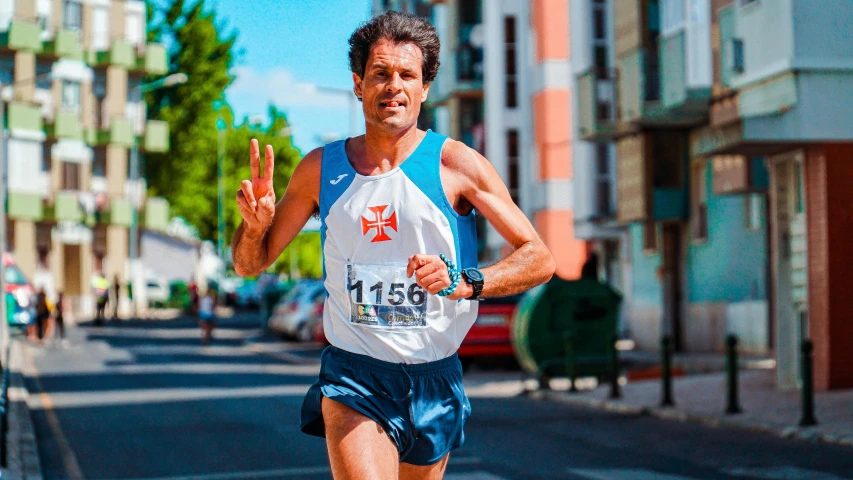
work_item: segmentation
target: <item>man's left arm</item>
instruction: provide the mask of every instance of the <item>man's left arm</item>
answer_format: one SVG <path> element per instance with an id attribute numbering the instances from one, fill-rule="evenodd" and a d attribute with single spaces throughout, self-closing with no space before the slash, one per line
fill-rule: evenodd
<path id="1" fill-rule="evenodd" d="M 523 292 L 549 280 L 555 271 L 555 262 L 550 252 L 528 219 L 512 200 L 507 188 L 491 163 L 474 150 L 459 142 L 449 141 L 442 153 L 442 180 L 475 208 L 479 214 L 483 215 L 514 250 L 509 256 L 490 266 L 483 268 L 484 284 L 479 298 L 507 296 Z M 409 262 L 409 275 L 416 274 L 418 282 L 431 293 L 435 293 L 450 284 L 445 267 L 431 255 L 414 255 Z M 473 287 L 462 280 L 449 299 L 469 298 L 473 293 Z"/>

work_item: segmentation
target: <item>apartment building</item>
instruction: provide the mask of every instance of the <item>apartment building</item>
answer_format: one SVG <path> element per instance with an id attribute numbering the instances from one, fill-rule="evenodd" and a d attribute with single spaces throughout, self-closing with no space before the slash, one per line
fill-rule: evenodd
<path id="1" fill-rule="evenodd" d="M 144 180 L 130 181 L 130 155 L 135 144 L 140 153 L 168 150 L 168 126 L 163 122 L 148 120 L 139 87 L 146 76 L 167 73 L 167 52 L 162 45 L 146 43 L 145 2 L 133 0 L 0 0 L 0 82 L 6 109 L 8 194 L 7 211 L 7 251 L 12 251 L 21 270 L 54 292 L 64 291 L 77 316 L 87 317 L 94 311 L 90 288 L 92 273 L 101 271 L 111 280 L 117 276 L 124 284 L 128 277 L 129 232 L 136 208 L 140 227 L 164 231 L 168 223 L 168 204 L 161 198 L 146 198 Z"/>
<path id="2" fill-rule="evenodd" d="M 796 0 L 584 0 L 581 7 L 592 8 L 606 2 L 612 36 L 606 42 L 613 54 L 593 54 L 593 64 L 585 71 L 576 71 L 580 136 L 590 143 L 616 142 L 617 220 L 628 227 L 630 247 L 622 264 L 629 272 L 630 330 L 642 348 L 654 349 L 663 333 L 671 335 L 680 349 L 691 351 L 720 351 L 727 333 L 737 333 L 745 350 L 774 353 L 777 361 L 777 384 L 781 389 L 799 386 L 799 351 L 802 340 L 811 339 L 815 346 L 815 376 L 818 389 L 849 388 L 853 383 L 850 356 L 851 328 L 844 273 L 853 260 L 843 244 L 849 229 L 845 207 L 853 193 L 841 186 L 850 175 L 847 159 L 853 151 L 853 110 L 848 101 L 853 93 L 853 38 L 844 33 L 853 20 L 853 8 L 848 1 L 828 1 L 816 10 L 811 2 Z"/>
<path id="3" fill-rule="evenodd" d="M 589 245 L 576 235 L 573 189 L 574 156 L 569 41 L 569 2 L 561 0 L 507 0 L 376 1 L 373 6 L 373 14 L 389 9 L 413 13 L 429 19 L 436 28 L 442 43 L 441 70 L 431 89 L 421 124 L 461 141 L 480 152 L 490 160 L 506 184 L 513 199 L 531 220 L 553 253 L 557 262 L 557 274 L 565 278 L 576 278 L 588 256 Z M 508 254 L 511 248 L 481 217 L 478 224 L 481 263 L 491 263 Z"/>

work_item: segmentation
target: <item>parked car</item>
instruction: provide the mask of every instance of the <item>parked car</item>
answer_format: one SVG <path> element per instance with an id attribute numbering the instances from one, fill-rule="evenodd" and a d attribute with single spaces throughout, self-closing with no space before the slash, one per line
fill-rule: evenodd
<path id="1" fill-rule="evenodd" d="M 167 281 L 160 278 L 150 277 L 146 283 L 146 292 L 147 300 L 152 307 L 164 307 L 170 298 L 170 287 Z"/>
<path id="2" fill-rule="evenodd" d="M 36 302 L 35 301 L 35 290 L 32 285 L 17 266 L 10 254 L 4 252 L 3 257 L 5 268 L 5 291 L 8 311 L 7 318 L 9 325 L 23 326 L 31 322 L 35 317 Z"/>
<path id="3" fill-rule="evenodd" d="M 515 365 L 515 358 L 510 333 L 513 316 L 521 296 L 516 296 L 483 299 L 479 303 L 478 317 L 457 351 L 464 368 L 477 361 L 491 360 L 504 365 Z"/>
<path id="4" fill-rule="evenodd" d="M 316 324 L 318 305 L 325 301 L 326 294 L 322 281 L 301 281 L 294 286 L 276 305 L 268 322 L 268 326 L 272 330 L 290 338 L 295 338 L 301 341 L 312 341 L 314 337 L 314 328 Z"/>

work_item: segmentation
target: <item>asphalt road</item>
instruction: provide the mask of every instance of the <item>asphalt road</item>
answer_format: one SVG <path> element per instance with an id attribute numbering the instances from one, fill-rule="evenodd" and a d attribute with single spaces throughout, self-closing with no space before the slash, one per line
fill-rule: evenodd
<path id="1" fill-rule="evenodd" d="M 230 480 L 282 478 L 307 479 L 330 478 L 323 440 L 301 434 L 298 428 L 299 410 L 304 392 L 317 376 L 319 348 L 312 345 L 297 345 L 258 335 L 254 318 L 243 315 L 223 321 L 213 346 L 200 346 L 198 331 L 189 320 L 155 321 L 70 329 L 70 346 L 27 346 L 30 399 L 45 479 L 157 479 Z M 472 400 L 473 413 L 466 428 L 466 444 L 451 455 L 447 480 L 551 479 L 677 480 L 688 479 L 795 479 L 828 480 L 853 477 L 853 449 L 787 440 L 744 431 L 712 428 L 644 417 L 630 417 L 516 396 L 520 387 L 518 372 L 478 371 L 466 373 L 466 388 Z"/>

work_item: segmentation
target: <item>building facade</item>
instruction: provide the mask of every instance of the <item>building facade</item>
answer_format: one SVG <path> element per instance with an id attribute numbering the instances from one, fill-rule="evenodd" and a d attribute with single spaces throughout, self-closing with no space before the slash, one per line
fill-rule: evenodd
<path id="1" fill-rule="evenodd" d="M 12 252 L 22 271 L 42 285 L 53 295 L 62 290 L 77 316 L 87 317 L 93 312 L 90 281 L 95 271 L 126 284 L 128 277 L 129 231 L 137 210 L 139 226 L 164 231 L 168 223 L 168 204 L 161 198 L 146 198 L 144 180 L 131 181 L 131 149 L 136 144 L 139 152 L 168 150 L 168 126 L 163 122 L 148 120 L 139 88 L 146 76 L 167 73 L 167 52 L 162 45 L 147 43 L 145 2 L 133 0 L 0 0 L 0 90 L 6 107 L 7 199 L 7 250 Z"/>
<path id="2" fill-rule="evenodd" d="M 850 267 L 850 254 L 841 244 L 848 231 L 844 206 L 850 194 L 842 187 L 851 150 L 853 109 L 846 100 L 853 94 L 853 38 L 844 34 L 853 17 L 850 2 L 830 1 L 817 10 L 807 1 L 707 0 L 592 0 L 580 2 L 585 7 L 606 2 L 613 34 L 608 43 L 614 54 L 593 54 L 593 68 L 577 74 L 580 135 L 591 143 L 616 142 L 617 220 L 628 226 L 630 246 L 623 263 L 630 272 L 630 330 L 642 348 L 654 348 L 663 333 L 672 336 L 680 349 L 690 351 L 721 351 L 726 333 L 737 334 L 746 350 L 774 353 L 777 361 L 777 382 L 780 388 L 796 388 L 799 382 L 798 352 L 803 341 L 810 338 L 815 344 L 815 376 L 818 389 L 853 387 L 850 353 L 851 333 L 846 295 L 838 293 L 847 285 L 841 272 Z"/>
<path id="3" fill-rule="evenodd" d="M 573 195 L 574 153 L 571 90 L 568 0 L 510 0 L 378 1 L 374 3 L 373 14 L 389 9 L 413 13 L 429 19 L 436 28 L 442 43 L 441 66 L 438 77 L 431 87 L 421 125 L 464 142 L 488 158 L 504 181 L 512 198 L 531 220 L 554 255 L 557 263 L 557 274 L 565 278 L 577 278 L 588 255 L 589 243 L 579 239 L 575 231 L 575 203 Z M 480 217 L 478 225 L 481 263 L 493 263 L 512 251 L 499 234 Z"/>

